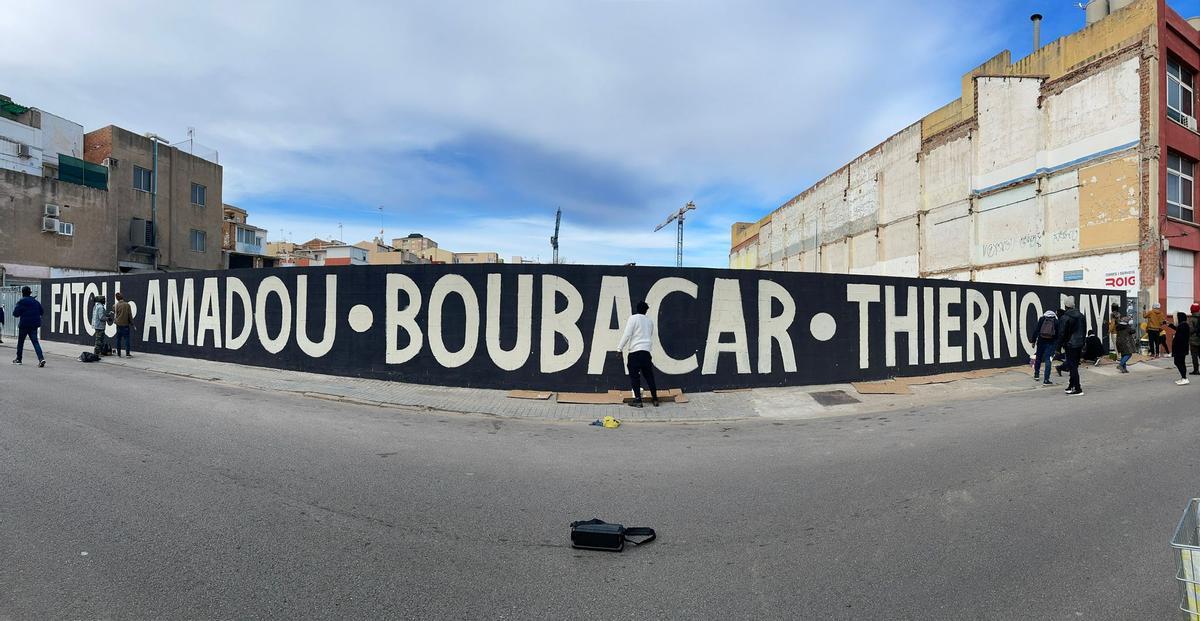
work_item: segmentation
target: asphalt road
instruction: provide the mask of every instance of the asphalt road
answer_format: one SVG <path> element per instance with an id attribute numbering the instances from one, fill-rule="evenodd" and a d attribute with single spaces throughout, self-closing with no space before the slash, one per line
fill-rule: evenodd
<path id="1" fill-rule="evenodd" d="M 1171 372 L 1123 376 L 1069 398 L 1058 388 L 868 417 L 685 424 L 629 424 L 611 431 L 576 423 L 502 419 L 348 406 L 52 357 L 49 367 L 0 367 L 0 618 L 365 618 L 1076 619 L 1174 619 L 1177 600 L 1169 538 L 1188 497 L 1199 496 L 1200 386 L 1174 387 Z M 658 528 L 659 541 L 621 554 L 575 551 L 567 546 L 567 523 L 592 517 Z"/>

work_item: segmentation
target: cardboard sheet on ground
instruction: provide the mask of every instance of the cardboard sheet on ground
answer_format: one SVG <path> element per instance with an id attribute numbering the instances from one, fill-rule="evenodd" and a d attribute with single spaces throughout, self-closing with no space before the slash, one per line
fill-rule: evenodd
<path id="1" fill-rule="evenodd" d="M 506 395 L 510 398 L 524 399 L 541 400 L 546 400 L 553 396 L 554 392 L 544 391 L 522 390 L 512 390 Z"/>
<path id="2" fill-rule="evenodd" d="M 604 393 L 588 393 L 566 392 L 559 392 L 557 395 L 557 403 L 564 404 L 623 404 L 623 399 L 621 394 Z"/>
<path id="3" fill-rule="evenodd" d="M 683 393 L 682 389 L 677 388 L 658 390 L 659 401 L 663 402 L 686 403 L 690 401 Z M 619 396 L 623 402 L 629 402 L 633 400 L 632 391 L 628 390 L 609 390 L 607 394 Z M 648 392 L 643 388 L 643 399 L 648 399 Z"/>
<path id="4" fill-rule="evenodd" d="M 861 394 L 899 394 L 904 395 L 913 394 L 908 384 L 904 382 L 892 380 L 893 381 L 871 382 L 860 382 L 850 384 Z"/>

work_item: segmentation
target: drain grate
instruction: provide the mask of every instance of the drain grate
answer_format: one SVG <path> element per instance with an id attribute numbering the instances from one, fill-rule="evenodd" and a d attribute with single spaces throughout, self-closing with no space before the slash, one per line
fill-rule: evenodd
<path id="1" fill-rule="evenodd" d="M 822 406 L 831 406 L 852 404 L 861 402 L 859 400 L 842 390 L 835 390 L 831 391 L 824 391 L 807 393 Z"/>

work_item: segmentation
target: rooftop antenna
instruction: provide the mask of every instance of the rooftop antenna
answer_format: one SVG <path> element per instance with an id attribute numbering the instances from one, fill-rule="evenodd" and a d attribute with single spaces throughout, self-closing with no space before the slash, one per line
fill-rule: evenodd
<path id="1" fill-rule="evenodd" d="M 666 220 L 655 228 L 655 232 L 661 230 L 673 221 L 677 222 L 677 267 L 682 267 L 683 258 L 684 230 L 684 222 L 687 211 L 696 209 L 694 202 L 690 201 L 685 205 L 670 215 Z"/>
<path id="2" fill-rule="evenodd" d="M 550 239 L 550 243 L 553 251 L 552 264 L 559 264 L 559 245 L 558 241 L 561 219 L 561 207 L 556 210 L 556 216 L 554 232 L 553 236 Z"/>
<path id="3" fill-rule="evenodd" d="M 384 208 L 381 204 L 378 208 L 380 219 L 380 231 L 379 235 L 381 242 L 384 238 L 384 216 L 383 212 Z"/>

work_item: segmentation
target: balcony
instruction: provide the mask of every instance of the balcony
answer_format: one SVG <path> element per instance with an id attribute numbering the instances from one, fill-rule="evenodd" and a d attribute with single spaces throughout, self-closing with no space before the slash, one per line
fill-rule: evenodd
<path id="1" fill-rule="evenodd" d="M 242 254 L 262 255 L 264 254 L 262 246 L 258 244 L 252 244 L 241 242 L 236 242 L 234 245 L 234 252 Z"/>

